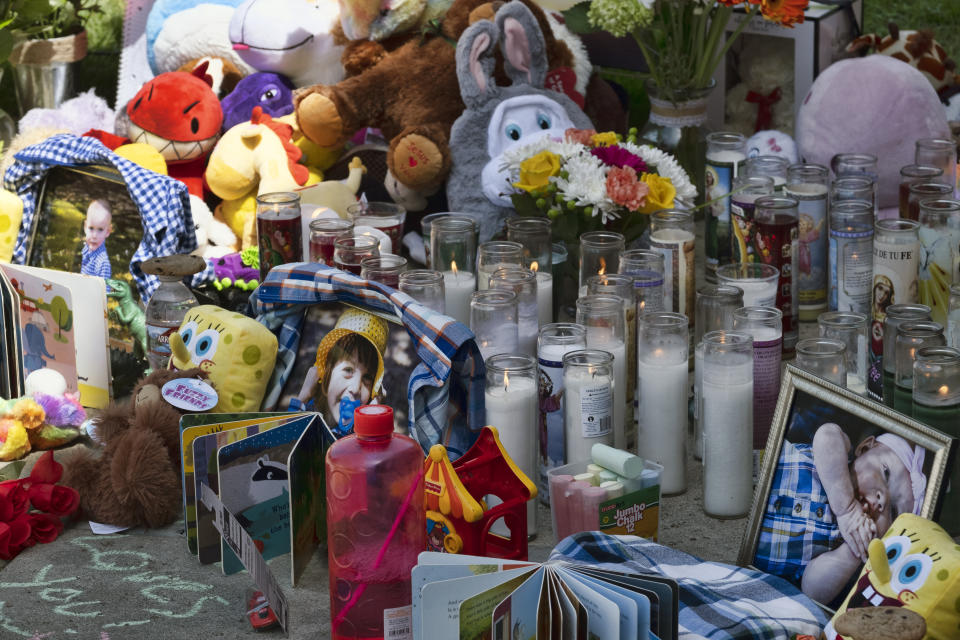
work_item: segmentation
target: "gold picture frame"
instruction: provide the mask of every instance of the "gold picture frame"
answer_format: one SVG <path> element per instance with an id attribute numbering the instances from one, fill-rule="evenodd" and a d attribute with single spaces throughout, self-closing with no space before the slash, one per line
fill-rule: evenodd
<path id="1" fill-rule="evenodd" d="M 955 439 L 893 410 L 790 365 L 786 367 L 766 449 L 737 563 L 785 578 L 829 611 L 837 606 L 858 576 L 863 563 L 856 557 L 857 533 L 850 533 L 851 543 L 838 532 L 840 528 L 821 481 L 833 487 L 834 495 L 846 495 L 845 478 L 849 480 L 854 502 L 841 518 L 859 517 L 858 507 L 878 531 L 871 537 L 881 537 L 900 509 L 906 509 L 932 520 L 937 514 L 946 482 L 946 475 L 956 444 Z M 843 449 L 824 445 L 845 443 L 848 466 L 840 467 L 832 453 Z M 813 462 L 814 451 L 819 452 L 820 467 Z"/>

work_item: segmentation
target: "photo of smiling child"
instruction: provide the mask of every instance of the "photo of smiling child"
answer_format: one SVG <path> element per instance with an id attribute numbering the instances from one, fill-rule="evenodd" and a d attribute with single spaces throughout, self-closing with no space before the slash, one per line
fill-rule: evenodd
<path id="1" fill-rule="evenodd" d="M 112 278 L 112 270 L 106 248 L 106 240 L 112 232 L 112 212 L 109 204 L 106 200 L 96 199 L 91 201 L 87 208 L 83 226 L 84 236 L 84 244 L 82 250 L 81 274 L 101 277 L 107 279 Z"/>
<path id="2" fill-rule="evenodd" d="M 855 578 L 866 559 L 870 541 L 883 535 L 899 513 L 921 513 L 927 484 L 926 451 L 920 446 L 914 446 L 901 436 L 863 427 L 854 416 L 842 427 L 839 412 L 831 416 L 836 422 L 823 420 L 823 409 L 806 412 L 795 411 L 775 470 L 762 521 L 753 565 L 761 570 L 787 579 L 816 601 L 827 604 L 846 593 L 848 584 Z M 814 418 L 817 424 L 801 424 Z M 795 403 L 804 400 L 801 393 Z"/>

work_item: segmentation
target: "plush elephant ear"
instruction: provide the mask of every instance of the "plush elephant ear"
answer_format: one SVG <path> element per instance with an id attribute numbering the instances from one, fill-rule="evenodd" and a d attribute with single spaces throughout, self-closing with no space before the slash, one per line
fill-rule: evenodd
<path id="1" fill-rule="evenodd" d="M 547 72 L 546 43 L 537 21 L 531 11 L 520 0 L 513 0 L 499 9 L 494 18 L 501 35 L 500 43 L 504 59 L 504 68 L 514 85 L 526 84 L 543 89 Z"/>
<path id="2" fill-rule="evenodd" d="M 485 20 L 480 20 L 469 27 L 459 39 L 456 52 L 457 72 L 463 101 L 468 109 L 476 108 L 497 96 L 498 92 L 493 76 L 493 71 L 495 62 L 493 54 L 498 38 L 498 32 L 495 23 Z"/>

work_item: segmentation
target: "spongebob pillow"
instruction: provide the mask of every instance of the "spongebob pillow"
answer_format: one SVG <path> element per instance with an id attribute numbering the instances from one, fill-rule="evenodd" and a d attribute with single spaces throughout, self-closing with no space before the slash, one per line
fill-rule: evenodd
<path id="1" fill-rule="evenodd" d="M 172 366 L 178 369 L 203 368 L 208 374 L 208 380 L 218 393 L 219 401 L 214 410 L 220 412 L 258 411 L 274 367 L 278 347 L 276 336 L 260 323 L 246 316 L 211 305 L 200 305 L 188 311 L 178 331 L 170 337 L 171 357 Z"/>
<path id="2" fill-rule="evenodd" d="M 928 520 L 912 514 L 902 514 L 895 520 L 882 539 L 874 539 L 869 546 L 869 558 L 855 586 L 824 631 L 827 640 L 838 640 L 844 638 L 834 631 L 834 621 L 849 608 L 884 606 L 904 607 L 925 618 L 927 631 L 924 640 L 950 640 L 960 637 L 960 548 L 940 526 Z"/>

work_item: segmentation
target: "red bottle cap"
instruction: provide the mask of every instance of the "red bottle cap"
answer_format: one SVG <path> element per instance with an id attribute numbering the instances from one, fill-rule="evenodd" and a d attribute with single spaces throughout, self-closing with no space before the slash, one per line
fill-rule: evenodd
<path id="1" fill-rule="evenodd" d="M 354 431 L 358 436 L 373 437 L 380 437 L 390 435 L 394 429 L 393 411 L 391 407 L 383 405 L 363 405 L 355 409 L 354 420 Z"/>

